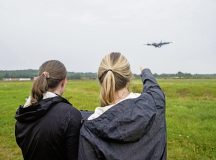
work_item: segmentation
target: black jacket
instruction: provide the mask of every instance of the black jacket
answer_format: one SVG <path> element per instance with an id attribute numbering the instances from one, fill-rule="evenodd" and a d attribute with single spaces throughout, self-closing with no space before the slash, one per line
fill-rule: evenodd
<path id="1" fill-rule="evenodd" d="M 67 100 L 59 96 L 55 96 L 57 97 L 45 99 L 40 101 L 37 105 L 24 108 L 21 105 L 18 109 L 15 117 L 17 121 L 15 127 L 15 134 L 17 143 L 21 149 L 23 156 L 25 160 L 75 160 L 77 159 L 79 139 L 79 132 L 81 124 L 81 115 L 79 111 L 73 107 L 71 105 Z"/>
<path id="2" fill-rule="evenodd" d="M 79 160 L 151 160 L 162 160 L 166 159 L 166 133 L 165 110 L 165 97 L 158 84 L 148 68 L 143 70 L 141 75 L 144 86 L 144 89 L 142 93 L 138 98 L 125 100 L 117 104 L 108 110 L 96 119 L 84 121 L 80 134 L 79 156 Z"/>

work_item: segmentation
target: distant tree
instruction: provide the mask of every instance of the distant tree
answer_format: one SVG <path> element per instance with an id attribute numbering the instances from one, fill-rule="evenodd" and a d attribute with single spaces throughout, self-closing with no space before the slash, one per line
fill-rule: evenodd
<path id="1" fill-rule="evenodd" d="M 184 73 L 183 73 L 179 71 L 177 74 L 177 77 L 182 78 L 183 78 Z"/>
<path id="2" fill-rule="evenodd" d="M 4 78 L 10 78 L 10 76 L 8 72 L 6 72 L 4 76 Z"/>

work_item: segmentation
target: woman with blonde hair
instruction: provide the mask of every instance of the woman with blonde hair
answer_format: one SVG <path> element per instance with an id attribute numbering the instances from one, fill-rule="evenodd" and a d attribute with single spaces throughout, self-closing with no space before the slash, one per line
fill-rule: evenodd
<path id="1" fill-rule="evenodd" d="M 17 143 L 21 149 L 23 156 L 25 160 L 77 160 L 78 155 L 79 133 L 81 125 L 81 116 L 80 112 L 76 109 L 65 99 L 61 96 L 64 92 L 67 81 L 67 72 L 64 64 L 57 60 L 51 60 L 43 63 L 39 69 L 39 73 L 38 78 L 34 81 L 31 92 L 31 95 L 24 105 L 21 105 L 17 110 L 15 118 L 16 118 L 15 133 Z"/>
<path id="2" fill-rule="evenodd" d="M 114 52 L 107 55 L 101 61 L 98 71 L 98 78 L 101 87 L 100 98 L 101 107 L 97 107 L 94 113 L 84 121 L 80 134 L 79 155 L 79 160 L 156 160 L 166 159 L 166 133 L 165 110 L 165 97 L 157 82 L 149 69 L 142 70 L 141 76 L 144 87 L 142 93 L 134 93 L 129 91 L 129 85 L 132 75 L 128 61 L 122 54 Z"/>

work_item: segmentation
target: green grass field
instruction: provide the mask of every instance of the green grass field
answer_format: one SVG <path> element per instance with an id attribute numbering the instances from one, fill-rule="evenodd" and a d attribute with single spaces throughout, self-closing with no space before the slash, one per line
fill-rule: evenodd
<path id="1" fill-rule="evenodd" d="M 181 160 L 189 159 L 190 160 L 197 160 L 216 159 L 216 80 L 187 80 L 179 79 L 177 80 L 166 79 L 162 80 L 158 80 L 166 96 L 166 111 L 167 127 L 168 149 L 168 159 Z M 32 82 L 0 82 L 0 160 L 21 160 L 22 156 L 20 150 L 16 144 L 14 134 L 14 127 L 15 121 L 14 117 L 16 109 L 19 105 L 24 103 L 25 99 L 30 93 Z M 68 99 L 75 106 L 79 109 L 85 109 L 92 110 L 99 105 L 99 98 L 98 100 L 99 89 L 98 82 L 93 80 L 85 80 L 81 81 L 69 81 L 64 97 Z M 142 88 L 141 81 L 135 79 L 131 84 L 131 91 L 136 92 L 141 92 Z"/>

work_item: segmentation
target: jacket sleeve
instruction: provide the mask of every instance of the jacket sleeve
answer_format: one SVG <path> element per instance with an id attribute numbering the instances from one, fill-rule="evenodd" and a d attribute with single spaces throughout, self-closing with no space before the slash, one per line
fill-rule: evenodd
<path id="1" fill-rule="evenodd" d="M 79 136 L 81 124 L 81 115 L 79 111 L 74 108 L 71 109 L 69 113 L 66 121 L 68 121 L 67 127 L 65 133 L 65 139 L 66 147 L 67 159 L 70 160 L 77 160 L 78 154 Z"/>
<path id="2" fill-rule="evenodd" d="M 94 160 L 98 159 L 97 156 L 96 152 L 93 147 L 84 137 L 80 136 L 79 145 L 79 147 L 78 160 Z"/>
<path id="3" fill-rule="evenodd" d="M 165 104 L 165 96 L 159 85 L 151 72 L 150 69 L 146 69 L 142 70 L 141 76 L 144 88 L 143 86 L 143 93 L 147 93 L 151 95 L 152 95 L 153 98 L 155 102 L 157 108 L 164 108 Z"/>

